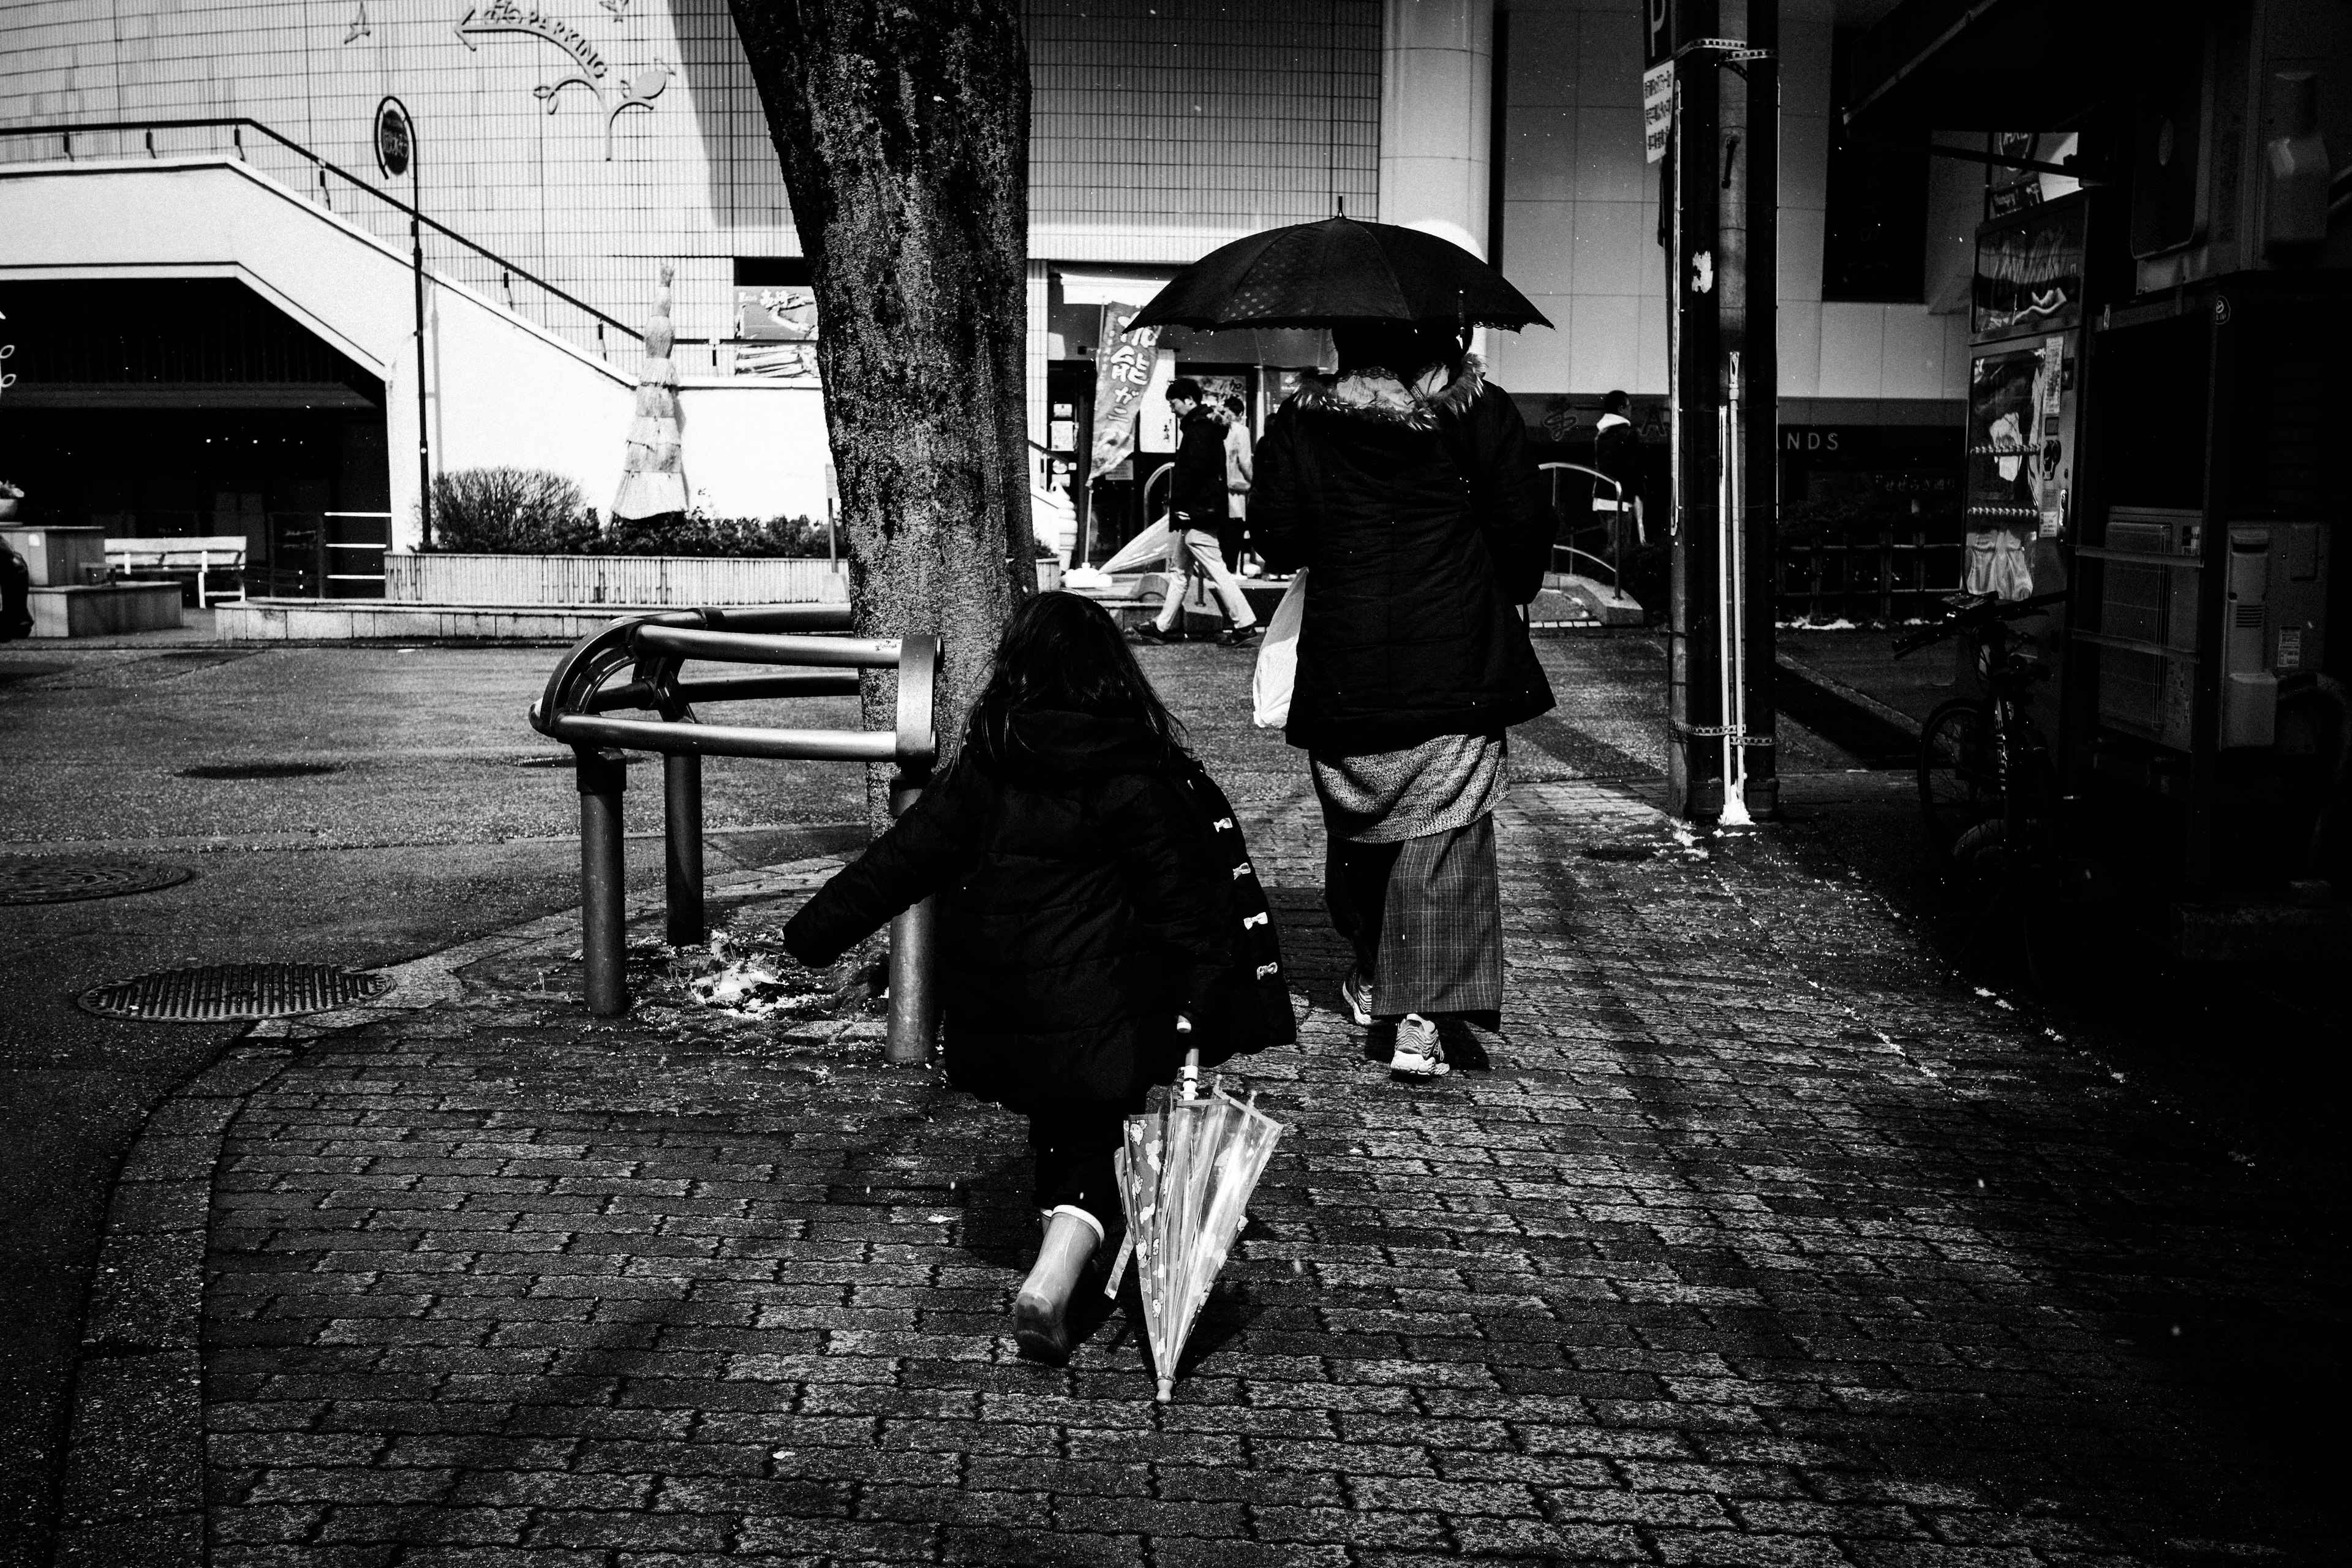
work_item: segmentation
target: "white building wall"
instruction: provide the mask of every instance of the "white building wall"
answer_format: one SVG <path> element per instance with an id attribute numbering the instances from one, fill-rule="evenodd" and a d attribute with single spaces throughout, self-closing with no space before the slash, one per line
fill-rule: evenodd
<path id="1" fill-rule="evenodd" d="M 234 277 L 385 382 L 394 545 L 412 549 L 417 541 L 416 393 L 412 277 L 408 258 L 235 160 L 134 161 L 0 169 L 0 273 L 24 278 Z M 467 289 L 439 280 L 427 290 L 427 419 L 436 471 L 499 465 L 545 468 L 572 478 L 601 510 L 617 485 L 633 402 L 635 363 L 600 362 Z M 698 503 L 715 515 L 824 515 L 823 403 L 814 387 L 689 377 L 682 388 L 688 478 Z"/>
<path id="2" fill-rule="evenodd" d="M 6 131 L 79 120 L 242 114 L 268 123 L 351 172 L 373 179 L 370 114 L 382 94 L 399 92 L 420 125 L 425 208 L 455 228 L 632 325 L 641 321 L 659 261 L 676 263 L 680 364 L 690 376 L 725 370 L 726 354 L 695 342 L 732 331 L 732 258 L 798 252 L 764 119 L 724 0 L 542 1 L 604 71 L 596 87 L 551 87 L 575 62 L 555 41 L 521 33 L 457 34 L 468 7 L 353 0 L 19 0 L 0 7 L 0 162 L 58 156 L 55 141 Z M 1494 0 L 1334 0 L 1215 8 L 1144 0 L 1027 0 L 1034 89 L 1031 251 L 1039 262 L 1182 263 L 1244 232 L 1330 214 L 1447 223 L 1475 249 L 1488 236 L 1486 148 Z M 1559 328 L 1488 335 L 1497 380 L 1521 393 L 1663 392 L 1667 348 L 1654 170 L 1641 158 L 1639 0 L 1500 0 L 1507 16 L 1501 265 Z M 1821 300 L 1832 0 L 1786 0 L 1780 291 L 1782 395 L 1830 399 L 1954 399 L 1964 391 L 1966 313 Z M 824 436 L 814 390 L 707 378 L 685 388 L 688 481 L 713 512 L 824 514 Z M 451 336 L 455 295 L 444 310 L 437 463 L 519 462 L 543 451 L 602 503 L 617 471 L 619 423 L 557 394 L 517 395 L 522 374 Z M 408 370 L 387 350 L 394 485 L 414 489 Z M 583 386 L 626 385 L 635 350 L 620 346 L 602 364 L 578 363 Z M 1032 321 L 1032 429 L 1042 393 L 1044 331 Z M 500 297 L 495 273 L 462 273 L 488 314 Z M 388 210 L 335 207 L 384 238 Z M 278 155 L 269 172 L 299 185 L 299 162 Z M 1032 268 L 1030 312 L 1040 316 L 1043 270 Z M 610 109 L 632 93 L 647 103 L 609 121 Z"/>
<path id="3" fill-rule="evenodd" d="M 1387 0 L 1383 24 L 1380 206 L 1382 221 L 1434 233 L 1483 258 L 1487 250 L 1495 0 Z"/>
<path id="4" fill-rule="evenodd" d="M 459 21 L 489 6 L 357 0 L 22 0 L 0 8 L 0 127 L 148 118 L 252 117 L 355 174 L 377 177 L 370 139 L 373 108 L 385 93 L 399 94 L 416 121 L 425 210 L 460 233 L 623 320 L 634 320 L 657 260 L 676 262 L 678 331 L 687 338 L 725 335 L 731 321 L 731 258 L 798 254 L 775 158 L 725 0 L 644 0 L 614 11 L 586 1 L 514 6 L 568 26 L 604 74 L 593 87 L 561 86 L 543 100 L 536 92 L 577 73 L 577 57 L 546 38 L 519 32 L 458 32 Z M 0 158 L 55 155 L 56 143 L 0 137 Z M 201 133 L 158 132 L 160 145 L 193 148 Z M 610 110 L 633 95 L 648 104 L 610 119 Z"/>
<path id="5" fill-rule="evenodd" d="M 1644 163 L 1642 146 L 1640 0 L 1510 0 L 1506 33 L 1502 268 L 1560 329 L 1488 335 L 1496 379 L 1516 392 L 1595 397 L 1612 387 L 1654 396 L 1667 390 L 1668 344 L 1662 254 L 1657 245 L 1659 166 Z M 1778 321 L 1782 397 L 1832 399 L 1956 399 L 1966 393 L 1966 315 L 1932 314 L 1928 306 L 1823 302 L 1822 289 L 1830 128 L 1832 0 L 1784 0 L 1781 16 L 1783 87 Z"/>

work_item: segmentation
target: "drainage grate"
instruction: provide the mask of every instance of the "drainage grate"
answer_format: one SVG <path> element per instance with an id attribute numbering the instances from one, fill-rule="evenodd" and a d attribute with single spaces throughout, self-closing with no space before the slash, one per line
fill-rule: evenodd
<path id="1" fill-rule="evenodd" d="M 78 999 L 83 1010 L 101 1016 L 161 1021 L 206 1022 L 281 1016 L 331 1010 L 370 1000 L 390 987 L 391 978 L 383 974 L 308 963 L 253 963 L 205 966 L 167 971 L 92 988 Z"/>
<path id="2" fill-rule="evenodd" d="M 0 857 L 0 905 L 54 903 L 97 899 L 158 889 L 178 884 L 193 875 L 187 868 L 119 857 L 77 855 L 33 857 Z"/>
<path id="3" fill-rule="evenodd" d="M 1655 846 L 1622 844 L 1617 845 L 1598 844 L 1582 847 L 1581 853 L 1584 858 L 1601 861 L 1621 862 L 1635 862 L 1646 860 L 1654 857 L 1658 851 Z"/>
<path id="4" fill-rule="evenodd" d="M 260 762 L 247 763 L 207 764 L 179 770 L 178 777 L 205 780 L 270 780 L 315 776 L 341 772 L 340 764 L 278 762 Z"/>

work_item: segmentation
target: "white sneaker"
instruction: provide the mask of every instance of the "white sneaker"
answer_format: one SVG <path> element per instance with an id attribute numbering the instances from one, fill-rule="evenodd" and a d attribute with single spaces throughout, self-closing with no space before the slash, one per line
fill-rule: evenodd
<path id="1" fill-rule="evenodd" d="M 1419 1079 L 1444 1077 L 1452 1070 L 1444 1057 L 1435 1024 L 1419 1015 L 1408 1014 L 1398 1023 L 1394 1053 L 1390 1062 L 1393 1077 Z"/>
<path id="2" fill-rule="evenodd" d="M 1350 1021 L 1359 1027 L 1370 1027 L 1376 1020 L 1369 1008 L 1370 985 L 1362 979 L 1359 971 L 1351 968 L 1340 984 L 1339 992 L 1342 1005 Z"/>

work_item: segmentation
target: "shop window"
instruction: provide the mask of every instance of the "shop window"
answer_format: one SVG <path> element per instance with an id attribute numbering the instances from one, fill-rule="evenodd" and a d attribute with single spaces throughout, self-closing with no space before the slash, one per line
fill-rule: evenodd
<path id="1" fill-rule="evenodd" d="M 1928 189 L 1927 156 L 1922 137 L 1903 141 L 1853 134 L 1842 123 L 1852 100 L 1852 65 L 1858 31 L 1841 28 L 1834 33 L 1832 63 L 1831 144 L 1827 174 L 1826 216 L 1822 268 L 1822 299 L 1832 301 L 1915 303 L 1923 301 Z"/>
<path id="2" fill-rule="evenodd" d="M 816 348 L 818 326 L 810 265 L 803 258 L 738 258 L 734 259 L 735 374 L 769 379 L 814 382 L 819 378 Z"/>

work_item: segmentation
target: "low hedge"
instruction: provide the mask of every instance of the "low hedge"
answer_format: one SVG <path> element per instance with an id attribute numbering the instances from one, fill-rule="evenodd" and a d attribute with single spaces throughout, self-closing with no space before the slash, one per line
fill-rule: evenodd
<path id="1" fill-rule="evenodd" d="M 714 518 L 699 511 L 604 523 L 574 481 L 549 470 L 483 467 L 441 474 L 434 479 L 433 536 L 425 549 L 450 553 L 823 558 L 829 552 L 825 524 L 805 517 Z"/>

